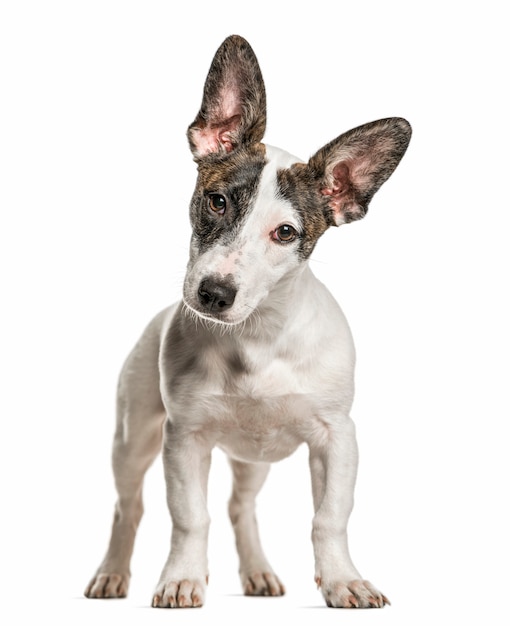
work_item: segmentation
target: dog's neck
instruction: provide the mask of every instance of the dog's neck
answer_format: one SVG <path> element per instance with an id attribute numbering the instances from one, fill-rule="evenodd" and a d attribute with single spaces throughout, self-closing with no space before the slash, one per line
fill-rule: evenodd
<path id="1" fill-rule="evenodd" d="M 264 334 L 273 332 L 278 333 L 286 326 L 290 319 L 295 319 L 296 315 L 303 307 L 304 303 L 303 294 L 307 287 L 308 282 L 315 279 L 306 261 L 299 266 L 287 274 L 275 285 L 270 293 L 256 309 L 255 314 L 258 319 L 258 326 L 260 331 Z"/>

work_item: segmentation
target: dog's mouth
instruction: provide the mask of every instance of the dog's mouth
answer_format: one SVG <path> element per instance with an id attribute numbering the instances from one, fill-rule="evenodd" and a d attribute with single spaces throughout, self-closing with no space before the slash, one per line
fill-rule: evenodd
<path id="1" fill-rule="evenodd" d="M 185 312 L 195 319 L 211 323 L 218 326 L 233 327 L 242 324 L 250 316 L 232 316 L 231 312 L 222 311 L 212 312 L 193 305 L 185 298 L 183 298 L 183 303 L 185 308 Z"/>

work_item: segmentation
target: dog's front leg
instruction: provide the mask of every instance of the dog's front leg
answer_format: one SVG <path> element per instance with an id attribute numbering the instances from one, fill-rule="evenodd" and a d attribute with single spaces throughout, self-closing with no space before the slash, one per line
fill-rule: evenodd
<path id="1" fill-rule="evenodd" d="M 168 504 L 172 520 L 172 533 L 170 554 L 164 567 L 153 598 L 153 606 L 164 608 L 189 607 L 198 607 L 203 605 L 208 576 L 207 555 L 207 542 L 210 518 L 207 509 L 207 480 L 209 471 L 212 447 L 199 435 L 176 428 L 168 418 L 165 427 L 165 439 L 163 455 Z"/>
<path id="2" fill-rule="evenodd" d="M 325 436 L 310 446 L 310 463 L 315 513 L 313 521 L 312 534 L 316 567 L 315 578 L 328 606 L 349 608 L 356 607 L 382 607 L 388 601 L 370 582 L 362 580 L 349 555 L 347 536 L 347 522 L 353 506 L 353 496 L 357 470 L 358 456 L 354 424 L 348 416 L 343 416 L 333 422 L 329 420 Z"/>
<path id="3" fill-rule="evenodd" d="M 255 499 L 263 484 L 268 474 L 270 465 L 265 463 L 246 463 L 231 459 L 231 465 L 234 477 L 232 494 L 229 504 L 229 513 L 235 535 L 240 564 L 239 571 L 243 588 L 245 595 L 256 596 L 279 596 L 285 594 L 285 589 L 268 562 L 262 550 L 255 513 Z"/>

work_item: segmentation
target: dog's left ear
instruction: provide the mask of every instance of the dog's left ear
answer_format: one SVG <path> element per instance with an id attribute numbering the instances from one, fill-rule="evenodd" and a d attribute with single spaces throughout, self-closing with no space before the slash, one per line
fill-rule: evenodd
<path id="1" fill-rule="evenodd" d="M 246 40 L 239 36 L 234 35 L 227 38 L 217 51 L 211 65 L 204 87 L 202 104 L 199 113 L 188 129 L 188 140 L 195 159 L 200 158 L 210 153 L 229 153 L 241 144 L 261 141 L 265 131 L 266 121 L 266 99 L 263 79 L 257 59 L 252 49 Z"/>
<path id="2" fill-rule="evenodd" d="M 408 122 L 401 118 L 388 118 L 364 125 L 347 132 L 320 149 L 310 160 L 308 164 L 313 178 L 318 182 L 320 192 L 327 200 L 327 219 L 330 224 L 338 226 L 364 217 L 368 209 L 368 204 L 375 193 L 393 172 L 407 149 L 411 136 L 411 128 Z"/>

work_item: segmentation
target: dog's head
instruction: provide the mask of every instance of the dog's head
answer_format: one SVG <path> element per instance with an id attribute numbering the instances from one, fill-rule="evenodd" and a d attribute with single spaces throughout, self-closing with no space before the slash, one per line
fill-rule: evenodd
<path id="1" fill-rule="evenodd" d="M 188 129 L 188 140 L 198 168 L 198 179 L 190 207 L 192 234 L 189 263 L 184 285 L 184 303 L 201 317 L 226 324 L 237 324 L 247 319 L 269 295 L 284 288 L 310 255 L 318 239 L 329 226 L 337 226 L 363 217 L 374 194 L 393 172 L 406 150 L 412 132 L 408 122 L 400 118 L 390 118 L 370 123 L 345 133 L 322 148 L 306 163 L 281 150 L 262 144 L 266 121 L 266 104 L 264 84 L 257 60 L 249 44 L 238 35 L 226 39 L 215 54 L 204 88 L 202 105 L 196 118 Z"/>

